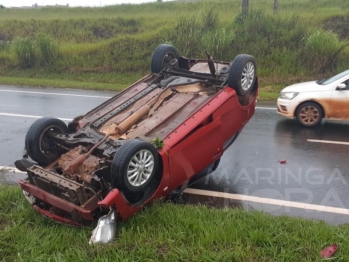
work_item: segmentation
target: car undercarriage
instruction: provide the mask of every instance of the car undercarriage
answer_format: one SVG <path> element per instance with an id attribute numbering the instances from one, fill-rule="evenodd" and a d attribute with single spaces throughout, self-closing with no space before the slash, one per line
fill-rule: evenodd
<path id="1" fill-rule="evenodd" d="M 43 214 L 60 222 L 67 222 L 73 225 L 85 225 L 110 213 L 110 208 L 114 209 L 119 219 L 125 219 L 148 201 L 166 195 L 172 190 L 182 187 L 200 171 L 209 166 L 217 167 L 224 150 L 234 141 L 243 126 L 253 114 L 258 87 L 254 58 L 247 55 L 240 55 L 232 63 L 213 60 L 208 53 L 206 60 L 190 59 L 179 56 L 173 46 L 161 45 L 154 52 L 152 60 L 152 73 L 144 77 L 121 92 L 84 115 L 77 117 L 67 125 L 61 120 L 50 117 L 41 118 L 32 125 L 26 134 L 25 145 L 29 157 L 16 161 L 16 166 L 28 173 L 28 179 L 19 182 L 28 201 Z M 183 155 L 182 148 L 201 137 L 206 141 L 207 156 L 202 156 L 202 163 L 192 163 L 184 164 Z M 216 140 L 209 134 L 213 132 L 222 132 Z M 179 168 L 177 163 L 183 163 L 186 175 Z M 224 119 L 228 119 L 227 127 L 221 124 Z M 236 115 L 231 121 L 229 117 L 233 111 Z M 226 88 L 232 85 L 237 85 L 239 89 Z M 214 144 L 218 144 L 218 151 L 214 151 Z M 170 169 L 172 157 L 174 167 Z"/>

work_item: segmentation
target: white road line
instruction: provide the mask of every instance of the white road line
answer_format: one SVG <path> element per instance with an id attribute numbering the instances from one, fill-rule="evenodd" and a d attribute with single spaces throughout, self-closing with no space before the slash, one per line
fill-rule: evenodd
<path id="1" fill-rule="evenodd" d="M 29 118 L 33 118 L 38 119 L 43 117 L 43 116 L 27 115 L 18 114 L 2 113 L 0 111 L 0 116 L 4 116 L 17 117 Z M 73 119 L 67 118 L 57 118 L 63 121 L 70 121 Z"/>
<path id="2" fill-rule="evenodd" d="M 332 144 L 347 145 L 349 145 L 349 142 L 336 141 L 324 140 L 308 139 L 306 140 L 309 142 L 321 143 Z"/>
<path id="3" fill-rule="evenodd" d="M 274 205 L 288 207 L 317 211 L 324 212 L 340 214 L 349 215 L 349 209 L 341 208 L 326 206 L 311 204 L 296 202 L 283 200 L 279 200 L 252 196 L 235 194 L 220 192 L 203 190 L 188 188 L 183 191 L 186 193 L 198 195 L 214 197 L 223 198 L 242 201 L 252 202 L 257 203 Z"/>
<path id="4" fill-rule="evenodd" d="M 14 167 L 2 166 L 0 166 L 0 170 L 7 170 L 8 172 L 19 173 L 27 173 L 22 171 L 21 171 Z"/>
<path id="5" fill-rule="evenodd" d="M 27 91 L 9 90 L 1 90 L 0 88 L 0 92 L 7 92 L 20 93 L 37 94 L 49 95 L 64 96 L 80 97 L 97 98 L 108 99 L 112 97 L 106 96 L 101 96 L 83 95 L 71 94 L 63 93 L 45 92 L 31 91 Z"/>

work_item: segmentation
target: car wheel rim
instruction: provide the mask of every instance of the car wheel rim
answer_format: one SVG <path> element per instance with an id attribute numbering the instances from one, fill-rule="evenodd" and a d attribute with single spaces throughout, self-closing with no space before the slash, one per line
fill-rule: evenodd
<path id="1" fill-rule="evenodd" d="M 319 111 L 316 107 L 312 106 L 306 106 L 302 108 L 299 115 L 302 122 L 307 125 L 311 125 L 317 123 L 319 119 L 320 115 Z"/>
<path id="2" fill-rule="evenodd" d="M 59 128 L 54 126 L 49 126 L 51 127 L 46 128 L 41 134 L 39 141 L 39 145 L 40 151 L 44 154 L 49 157 L 51 157 L 55 156 L 56 145 L 53 143 L 48 133 L 55 134 L 62 134 L 65 132 Z"/>
<path id="3" fill-rule="evenodd" d="M 242 89 L 246 91 L 250 88 L 253 82 L 255 74 L 255 68 L 253 62 L 248 62 L 243 69 L 241 80 Z"/>
<path id="4" fill-rule="evenodd" d="M 170 52 L 166 54 L 163 60 L 163 65 L 164 67 L 169 66 L 171 66 L 174 62 L 172 61 L 176 60 L 176 57 L 174 53 Z"/>
<path id="5" fill-rule="evenodd" d="M 141 150 L 134 155 L 129 163 L 127 171 L 127 178 L 130 184 L 135 187 L 143 185 L 149 178 L 151 175 L 153 171 L 154 167 L 154 157 L 152 153 L 148 150 Z"/>

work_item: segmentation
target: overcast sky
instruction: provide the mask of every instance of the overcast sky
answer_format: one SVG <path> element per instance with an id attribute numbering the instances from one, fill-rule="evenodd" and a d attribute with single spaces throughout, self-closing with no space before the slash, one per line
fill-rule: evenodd
<path id="1" fill-rule="evenodd" d="M 99 7 L 100 5 L 104 6 L 109 5 L 113 5 L 125 3 L 138 4 L 146 2 L 156 2 L 156 0 L 0 0 L 0 4 L 4 5 L 6 7 L 12 7 L 31 6 L 36 3 L 39 5 L 64 5 L 69 4 L 69 6 L 91 6 L 89 7 L 97 6 Z"/>

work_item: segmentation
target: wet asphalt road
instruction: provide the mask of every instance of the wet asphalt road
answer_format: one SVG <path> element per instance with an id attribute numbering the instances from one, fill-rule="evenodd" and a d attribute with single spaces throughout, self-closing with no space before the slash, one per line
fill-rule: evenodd
<path id="1" fill-rule="evenodd" d="M 300 127 L 295 121 L 286 119 L 276 114 L 276 109 L 271 109 L 275 104 L 264 105 L 259 103 L 257 107 L 268 107 L 263 109 L 257 108 L 255 114 L 236 141 L 225 153 L 217 170 L 212 174 L 194 184 L 191 188 L 246 195 L 279 200 L 285 200 L 331 207 L 349 208 L 349 184 L 348 155 L 349 145 L 331 144 L 309 142 L 308 139 L 349 142 L 349 123 L 331 122 L 326 122 L 320 127 L 309 129 Z M 111 92 L 84 91 L 78 90 L 29 88 L 6 86 L 0 86 L 0 95 L 1 99 L 0 110 L 0 140 L 1 144 L 0 155 L 0 166 L 13 166 L 13 162 L 21 157 L 24 145 L 24 137 L 27 130 L 35 120 L 37 116 L 50 116 L 69 119 L 85 113 L 115 94 Z M 191 202 L 198 201 L 202 203 L 217 205 L 221 204 L 233 206 L 239 206 L 249 210 L 262 210 L 277 215 L 283 215 L 300 216 L 309 218 L 322 219 L 334 224 L 349 223 L 349 215 L 341 215 L 323 212 L 307 211 L 301 209 L 249 202 L 244 202 L 206 197 L 199 200 L 194 196 L 188 196 Z M 12 179 L 16 179 L 22 175 L 12 174 Z M 278 161 L 287 161 L 283 165 Z"/>

